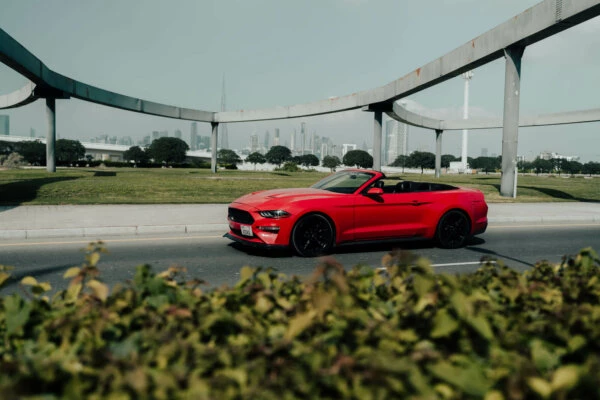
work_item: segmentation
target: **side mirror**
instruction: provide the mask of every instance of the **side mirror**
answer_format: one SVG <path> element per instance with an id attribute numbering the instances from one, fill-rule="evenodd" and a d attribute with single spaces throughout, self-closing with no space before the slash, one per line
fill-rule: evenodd
<path id="1" fill-rule="evenodd" d="M 380 195 L 384 193 L 384 190 L 381 188 L 375 187 L 373 187 L 369 189 L 366 194 L 369 195 Z"/>

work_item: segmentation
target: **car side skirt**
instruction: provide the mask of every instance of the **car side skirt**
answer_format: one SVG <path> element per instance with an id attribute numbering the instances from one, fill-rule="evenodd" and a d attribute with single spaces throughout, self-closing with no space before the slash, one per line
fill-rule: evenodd
<path id="1" fill-rule="evenodd" d="M 222 236 L 236 242 L 244 245 L 250 247 L 264 249 L 271 249 L 276 250 L 274 249 L 281 250 L 290 248 L 286 245 L 273 245 L 269 244 L 250 241 L 244 239 L 228 232 Z"/>

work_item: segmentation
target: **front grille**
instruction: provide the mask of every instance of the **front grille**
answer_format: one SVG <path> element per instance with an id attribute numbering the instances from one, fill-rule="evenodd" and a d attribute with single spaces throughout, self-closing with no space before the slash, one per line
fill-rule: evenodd
<path id="1" fill-rule="evenodd" d="M 230 207 L 228 210 L 228 220 L 233 221 L 244 224 L 249 224 L 251 225 L 254 221 L 254 220 L 250 213 L 249 213 L 245 211 Z"/>

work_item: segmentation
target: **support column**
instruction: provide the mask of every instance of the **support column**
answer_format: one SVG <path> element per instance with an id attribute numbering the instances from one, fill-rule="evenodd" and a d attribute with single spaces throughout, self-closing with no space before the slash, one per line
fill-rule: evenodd
<path id="1" fill-rule="evenodd" d="M 382 143 L 382 111 L 374 111 L 374 126 L 373 149 L 373 169 L 377 171 L 381 171 L 381 167 Z"/>
<path id="2" fill-rule="evenodd" d="M 49 96 L 46 100 L 47 131 L 46 144 L 46 158 L 47 172 L 56 172 L 55 152 L 56 132 L 56 115 L 55 98 Z"/>
<path id="3" fill-rule="evenodd" d="M 502 170 L 500 195 L 504 197 L 516 197 L 517 187 L 517 162 L 518 140 L 519 112 L 520 100 L 521 60 L 525 47 L 521 46 L 514 46 L 504 50 L 506 62 L 505 67 L 505 80 L 504 103 L 503 126 L 502 153 Z"/>
<path id="4" fill-rule="evenodd" d="M 219 124 L 215 122 L 211 122 L 212 131 L 211 140 L 211 153 L 212 151 L 211 160 L 211 169 L 212 173 L 216 173 L 217 171 L 217 154 L 218 132 L 218 126 Z"/>
<path id="5" fill-rule="evenodd" d="M 436 178 L 440 178 L 441 172 L 441 165 L 442 143 L 442 136 L 443 130 L 439 130 L 435 129 L 436 137 L 436 145 L 435 166 L 435 176 Z"/>

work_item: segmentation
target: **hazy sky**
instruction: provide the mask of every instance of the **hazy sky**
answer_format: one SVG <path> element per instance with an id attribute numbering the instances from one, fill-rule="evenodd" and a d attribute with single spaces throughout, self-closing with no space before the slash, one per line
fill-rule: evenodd
<path id="1" fill-rule="evenodd" d="M 163 103 L 212 111 L 220 110 L 222 77 L 226 77 L 227 109 L 252 109 L 311 102 L 381 86 L 437 58 L 536 4 L 535 0 L 177 0 L 110 0 L 94 1 L 66 0 L 0 0 L 0 26 L 56 72 L 104 89 Z M 600 23 L 599 17 L 525 49 L 522 68 L 521 115 L 584 109 L 600 107 Z M 154 130 L 182 130 L 185 138 L 189 138 L 190 122 L 148 116 L 107 108 L 76 100 L 58 100 L 57 105 L 57 130 L 61 137 L 85 139 L 102 134 L 140 138 Z M 274 128 L 280 128 L 283 143 L 288 140 L 291 132 L 305 122 L 309 133 L 330 137 L 337 143 L 372 144 L 373 114 L 354 111 L 325 116 L 255 123 L 229 124 L 229 143 L 234 147 L 248 146 L 251 133 L 258 133 L 262 142 L 266 129 L 273 136 Z M 600 123 L 520 129 L 519 154 L 531 158 L 545 150 L 580 156 L 583 161 L 600 161 Z M 504 59 L 474 70 L 470 93 L 470 115 L 475 117 L 503 115 Z M 457 78 L 409 97 L 413 109 L 430 109 L 433 116 L 462 118 L 464 79 Z M 28 135 L 31 127 L 45 134 L 45 115 L 42 101 L 16 110 L 0 110 L 11 117 L 11 134 Z M 469 156 L 478 157 L 484 147 L 491 154 L 501 154 L 501 130 L 472 131 L 469 136 Z M 409 150 L 434 151 L 434 132 L 410 127 Z M 21 76 L 0 63 L 0 94 L 20 88 L 27 81 Z M 442 152 L 460 155 L 460 132 L 446 132 Z M 211 125 L 199 123 L 200 133 L 208 136 Z"/>

